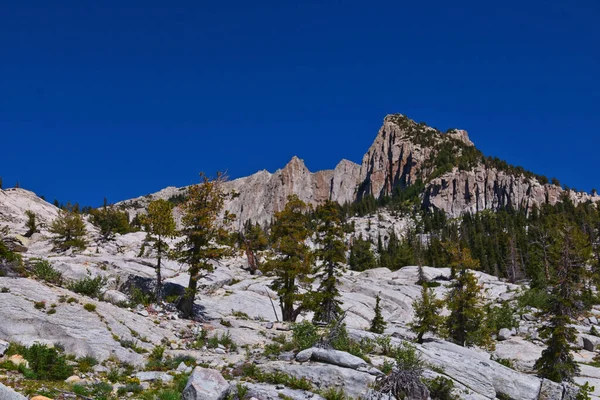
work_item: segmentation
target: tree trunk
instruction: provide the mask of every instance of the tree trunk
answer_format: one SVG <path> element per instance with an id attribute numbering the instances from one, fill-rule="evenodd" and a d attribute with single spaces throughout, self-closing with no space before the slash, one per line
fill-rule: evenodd
<path id="1" fill-rule="evenodd" d="M 157 264 L 156 271 L 157 275 L 156 296 L 156 302 L 159 303 L 162 301 L 162 288 L 161 265 L 161 259 L 162 253 L 161 238 L 160 235 L 158 239 L 157 260 Z"/>
<path id="2" fill-rule="evenodd" d="M 190 278 L 188 286 L 183 296 L 180 300 L 177 307 L 182 313 L 184 318 L 190 318 L 193 314 L 193 307 L 196 293 L 197 289 L 197 284 L 199 269 L 199 267 L 195 266 L 189 269 L 190 274 Z"/>

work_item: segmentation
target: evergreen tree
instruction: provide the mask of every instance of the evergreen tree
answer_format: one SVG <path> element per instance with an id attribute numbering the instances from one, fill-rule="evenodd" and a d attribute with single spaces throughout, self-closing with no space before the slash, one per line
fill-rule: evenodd
<path id="1" fill-rule="evenodd" d="M 413 303 L 414 313 L 415 315 L 412 323 L 409 325 L 411 330 L 417 334 L 416 342 L 420 344 L 423 343 L 423 337 L 426 333 L 430 332 L 435 334 L 439 333 L 445 319 L 441 315 L 441 311 L 443 307 L 443 300 L 436 299 L 434 291 L 426 286 L 428 285 L 423 285 L 421 299 L 416 299 Z"/>
<path id="2" fill-rule="evenodd" d="M 200 175 L 201 183 L 191 186 L 188 191 L 188 199 L 180 206 L 183 214 L 181 223 L 183 227 L 181 231 L 183 238 L 177 245 L 176 258 L 182 263 L 187 265 L 190 277 L 187 289 L 178 304 L 178 308 L 186 319 L 193 315 L 193 306 L 197 290 L 198 280 L 203 277 L 205 273 L 213 271 L 213 263 L 232 253 L 231 248 L 219 245 L 217 242 L 225 240 L 229 237 L 225 226 L 230 224 L 235 216 L 227 212 L 220 218 L 226 200 L 233 195 L 224 191 L 222 186 L 226 179 L 220 172 L 215 179 L 210 179 L 202 173 Z"/>
<path id="3" fill-rule="evenodd" d="M 557 382 L 571 382 L 580 369 L 571 354 L 577 331 L 571 325 L 582 312 L 581 301 L 584 285 L 583 280 L 586 274 L 586 266 L 591 256 L 591 247 L 587 239 L 578 227 L 567 221 L 563 218 L 558 219 L 556 228 L 553 232 L 553 244 L 551 248 L 552 259 L 555 269 L 555 275 L 551 290 L 551 300 L 546 313 L 549 317 L 548 324 L 540 329 L 542 337 L 547 339 L 547 347 L 542 353 L 541 358 L 537 360 L 535 367 L 541 377 Z"/>
<path id="4" fill-rule="evenodd" d="M 341 313 L 339 287 L 338 277 L 343 269 L 343 264 L 346 260 L 345 254 L 344 233 L 341 225 L 339 205 L 331 201 L 327 201 L 323 206 L 319 207 L 316 211 L 317 222 L 315 243 L 318 247 L 315 253 L 317 259 L 321 261 L 320 272 L 317 277 L 321 279 L 321 284 L 317 292 L 318 303 L 313 320 L 330 323 L 337 319 Z"/>
<path id="5" fill-rule="evenodd" d="M 159 199 L 153 201 L 148 205 L 147 214 L 142 218 L 147 231 L 147 239 L 152 242 L 157 253 L 157 263 L 155 268 L 157 277 L 156 294 L 156 299 L 158 303 L 162 300 L 162 288 L 161 261 L 164 254 L 167 254 L 170 249 L 167 239 L 175 238 L 177 234 L 175 221 L 172 213 L 173 205 L 166 200 Z"/>
<path id="6" fill-rule="evenodd" d="M 362 235 L 358 238 L 354 238 L 351 245 L 348 263 L 351 269 L 355 271 L 363 271 L 377 267 L 377 262 L 375 258 L 371 249 L 371 243 L 367 240 L 363 240 Z"/>
<path id="7" fill-rule="evenodd" d="M 54 244 L 54 250 L 65 251 L 71 248 L 82 250 L 86 248 L 88 242 L 84 239 L 87 232 L 82 216 L 78 213 L 66 211 L 61 211 L 58 217 L 52 223 L 48 230 L 56 236 L 52 240 Z"/>
<path id="8" fill-rule="evenodd" d="M 92 220 L 93 223 L 100 228 L 100 233 L 104 241 L 113 239 L 116 233 L 123 234 L 130 232 L 131 228 L 127 212 L 119 210 L 113 207 L 108 205 L 106 197 L 104 200 L 103 208 L 99 209 L 91 210 Z"/>
<path id="9" fill-rule="evenodd" d="M 307 208 L 306 204 L 295 195 L 288 196 L 288 201 L 283 210 L 275 214 L 275 220 L 271 228 L 271 236 L 272 248 L 276 253 L 275 257 L 268 260 L 263 266 L 264 272 L 275 275 L 271 288 L 276 291 L 279 297 L 283 320 L 293 322 L 301 312 L 311 308 L 310 302 L 313 300 L 309 294 L 300 293 L 300 286 L 308 287 L 311 280 L 309 276 L 312 265 L 312 254 L 306 242 L 311 233 L 308 227 Z"/>
<path id="10" fill-rule="evenodd" d="M 370 331 L 374 333 L 383 334 L 387 325 L 386 321 L 383 319 L 381 306 L 380 305 L 380 297 L 378 294 L 376 297 L 375 313 L 374 317 L 371 322 Z"/>
<path id="11" fill-rule="evenodd" d="M 465 248 L 460 249 L 456 246 L 449 247 L 453 259 L 452 264 L 458 274 L 446 299 L 446 303 L 450 313 L 446 321 L 446 327 L 449 337 L 456 343 L 462 346 L 478 345 L 483 346 L 492 346 L 491 336 L 485 320 L 485 300 L 480 287 L 475 276 L 469 269 L 474 269 L 478 267 L 478 261 L 472 258 L 469 249 Z"/>
<path id="12" fill-rule="evenodd" d="M 38 225 L 37 227 L 36 215 L 33 211 L 29 210 L 26 210 L 25 213 L 27 217 L 26 227 L 28 230 L 25 235 L 25 237 L 31 237 L 34 233 L 39 232 Z"/>

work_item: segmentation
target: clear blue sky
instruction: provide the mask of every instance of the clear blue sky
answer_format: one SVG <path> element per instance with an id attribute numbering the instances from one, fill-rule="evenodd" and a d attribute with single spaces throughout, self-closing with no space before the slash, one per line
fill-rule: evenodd
<path id="1" fill-rule="evenodd" d="M 600 186 L 597 164 L 600 141 L 600 7 L 597 1 L 410 1 L 254 1 L 54 1 L 0 0 L 0 172 L 6 187 L 18 182 L 46 198 L 99 206 L 105 196 L 112 202 L 149 193 L 170 185 L 180 186 L 197 182 L 199 171 L 228 170 L 232 177 L 245 176 L 261 169 L 277 170 L 295 154 L 304 159 L 311 170 L 333 168 L 342 157 L 360 162 L 386 114 L 399 112 L 444 130 L 450 127 L 465 128 L 485 154 L 497 156 L 580 189 Z"/>

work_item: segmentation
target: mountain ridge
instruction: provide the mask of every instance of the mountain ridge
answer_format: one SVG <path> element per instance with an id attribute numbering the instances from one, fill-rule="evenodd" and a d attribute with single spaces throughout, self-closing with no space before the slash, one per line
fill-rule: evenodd
<path id="1" fill-rule="evenodd" d="M 341 204 L 350 203 L 372 196 L 376 199 L 394 194 L 418 183 L 423 185 L 420 197 L 423 207 L 430 210 L 442 211 L 450 217 L 457 217 L 467 213 L 508 208 L 528 211 L 545 203 L 554 204 L 565 194 L 576 204 L 587 201 L 600 202 L 600 196 L 565 189 L 549 182 L 547 178 L 519 167 L 512 166 L 496 158 L 486 157 L 477 149 L 465 130 L 452 129 L 442 132 L 423 123 L 417 123 L 402 114 L 388 114 L 371 145 L 359 164 L 343 159 L 332 169 L 311 172 L 300 157 L 295 156 L 282 168 L 272 173 L 262 170 L 254 174 L 229 181 L 225 184 L 226 190 L 234 190 L 240 195 L 227 203 L 226 209 L 236 214 L 241 223 L 247 220 L 264 223 L 270 220 L 275 213 L 283 208 L 288 196 L 294 194 L 307 203 L 313 205 L 321 204 L 326 200 L 332 200 Z M 169 199 L 186 189 L 168 187 L 156 193 L 116 203 L 136 215 L 151 199 L 159 198 Z"/>

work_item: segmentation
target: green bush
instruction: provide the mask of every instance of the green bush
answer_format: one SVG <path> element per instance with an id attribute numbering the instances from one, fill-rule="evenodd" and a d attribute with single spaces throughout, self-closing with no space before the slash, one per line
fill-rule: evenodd
<path id="1" fill-rule="evenodd" d="M 487 321 L 489 329 L 493 332 L 497 332 L 501 329 L 507 329 L 518 328 L 519 323 L 515 317 L 515 310 L 511 308 L 508 303 L 503 303 L 500 307 L 496 307 L 490 306 L 487 311 Z"/>
<path id="2" fill-rule="evenodd" d="M 426 379 L 424 382 L 428 388 L 430 392 L 430 398 L 438 400 L 457 400 L 458 398 L 451 393 L 454 388 L 454 382 L 448 378 L 441 376 L 431 379 Z"/>
<path id="3" fill-rule="evenodd" d="M 49 261 L 41 259 L 35 259 L 32 264 L 32 273 L 38 278 L 53 284 L 60 285 L 62 282 L 62 273 L 52 267 L 52 265 Z"/>
<path id="4" fill-rule="evenodd" d="M 78 370 L 83 373 L 87 373 L 91 371 L 92 370 L 94 366 L 98 365 L 98 360 L 95 358 L 91 356 L 84 356 L 86 357 L 82 357 L 77 360 L 78 364 Z"/>
<path id="5" fill-rule="evenodd" d="M 292 329 L 293 333 L 293 341 L 295 345 L 298 350 L 303 350 L 314 346 L 318 341 L 320 337 L 315 326 L 311 322 L 307 321 L 303 321 L 303 322 L 295 324 Z"/>
<path id="6" fill-rule="evenodd" d="M 522 308 L 529 306 L 541 310 L 546 309 L 550 301 L 550 296 L 546 290 L 535 288 L 530 288 L 522 293 L 517 299 L 519 307 Z"/>
<path id="7" fill-rule="evenodd" d="M 420 355 L 412 344 L 404 343 L 395 349 L 395 355 L 396 365 L 399 370 L 416 372 L 414 371 L 422 371 L 425 365 L 425 364 Z"/>
<path id="8" fill-rule="evenodd" d="M 58 349 L 37 343 L 28 348 L 19 346 L 19 352 L 29 363 L 29 368 L 33 373 L 34 379 L 47 380 L 64 380 L 73 374 L 73 368 L 67 364 L 66 356 Z"/>
<path id="9" fill-rule="evenodd" d="M 92 312 L 96 310 L 96 306 L 95 304 L 87 303 L 84 305 L 84 309 L 90 312 Z"/>
<path id="10" fill-rule="evenodd" d="M 90 297 L 97 298 L 100 296 L 100 292 L 102 288 L 107 282 L 106 278 L 99 276 L 93 278 L 89 276 L 78 281 L 73 282 L 67 287 L 74 292 L 85 295 Z"/>
<path id="11" fill-rule="evenodd" d="M 347 400 L 348 398 L 345 393 L 343 389 L 333 388 L 335 387 L 331 387 L 321 392 L 321 396 L 326 400 Z"/>

